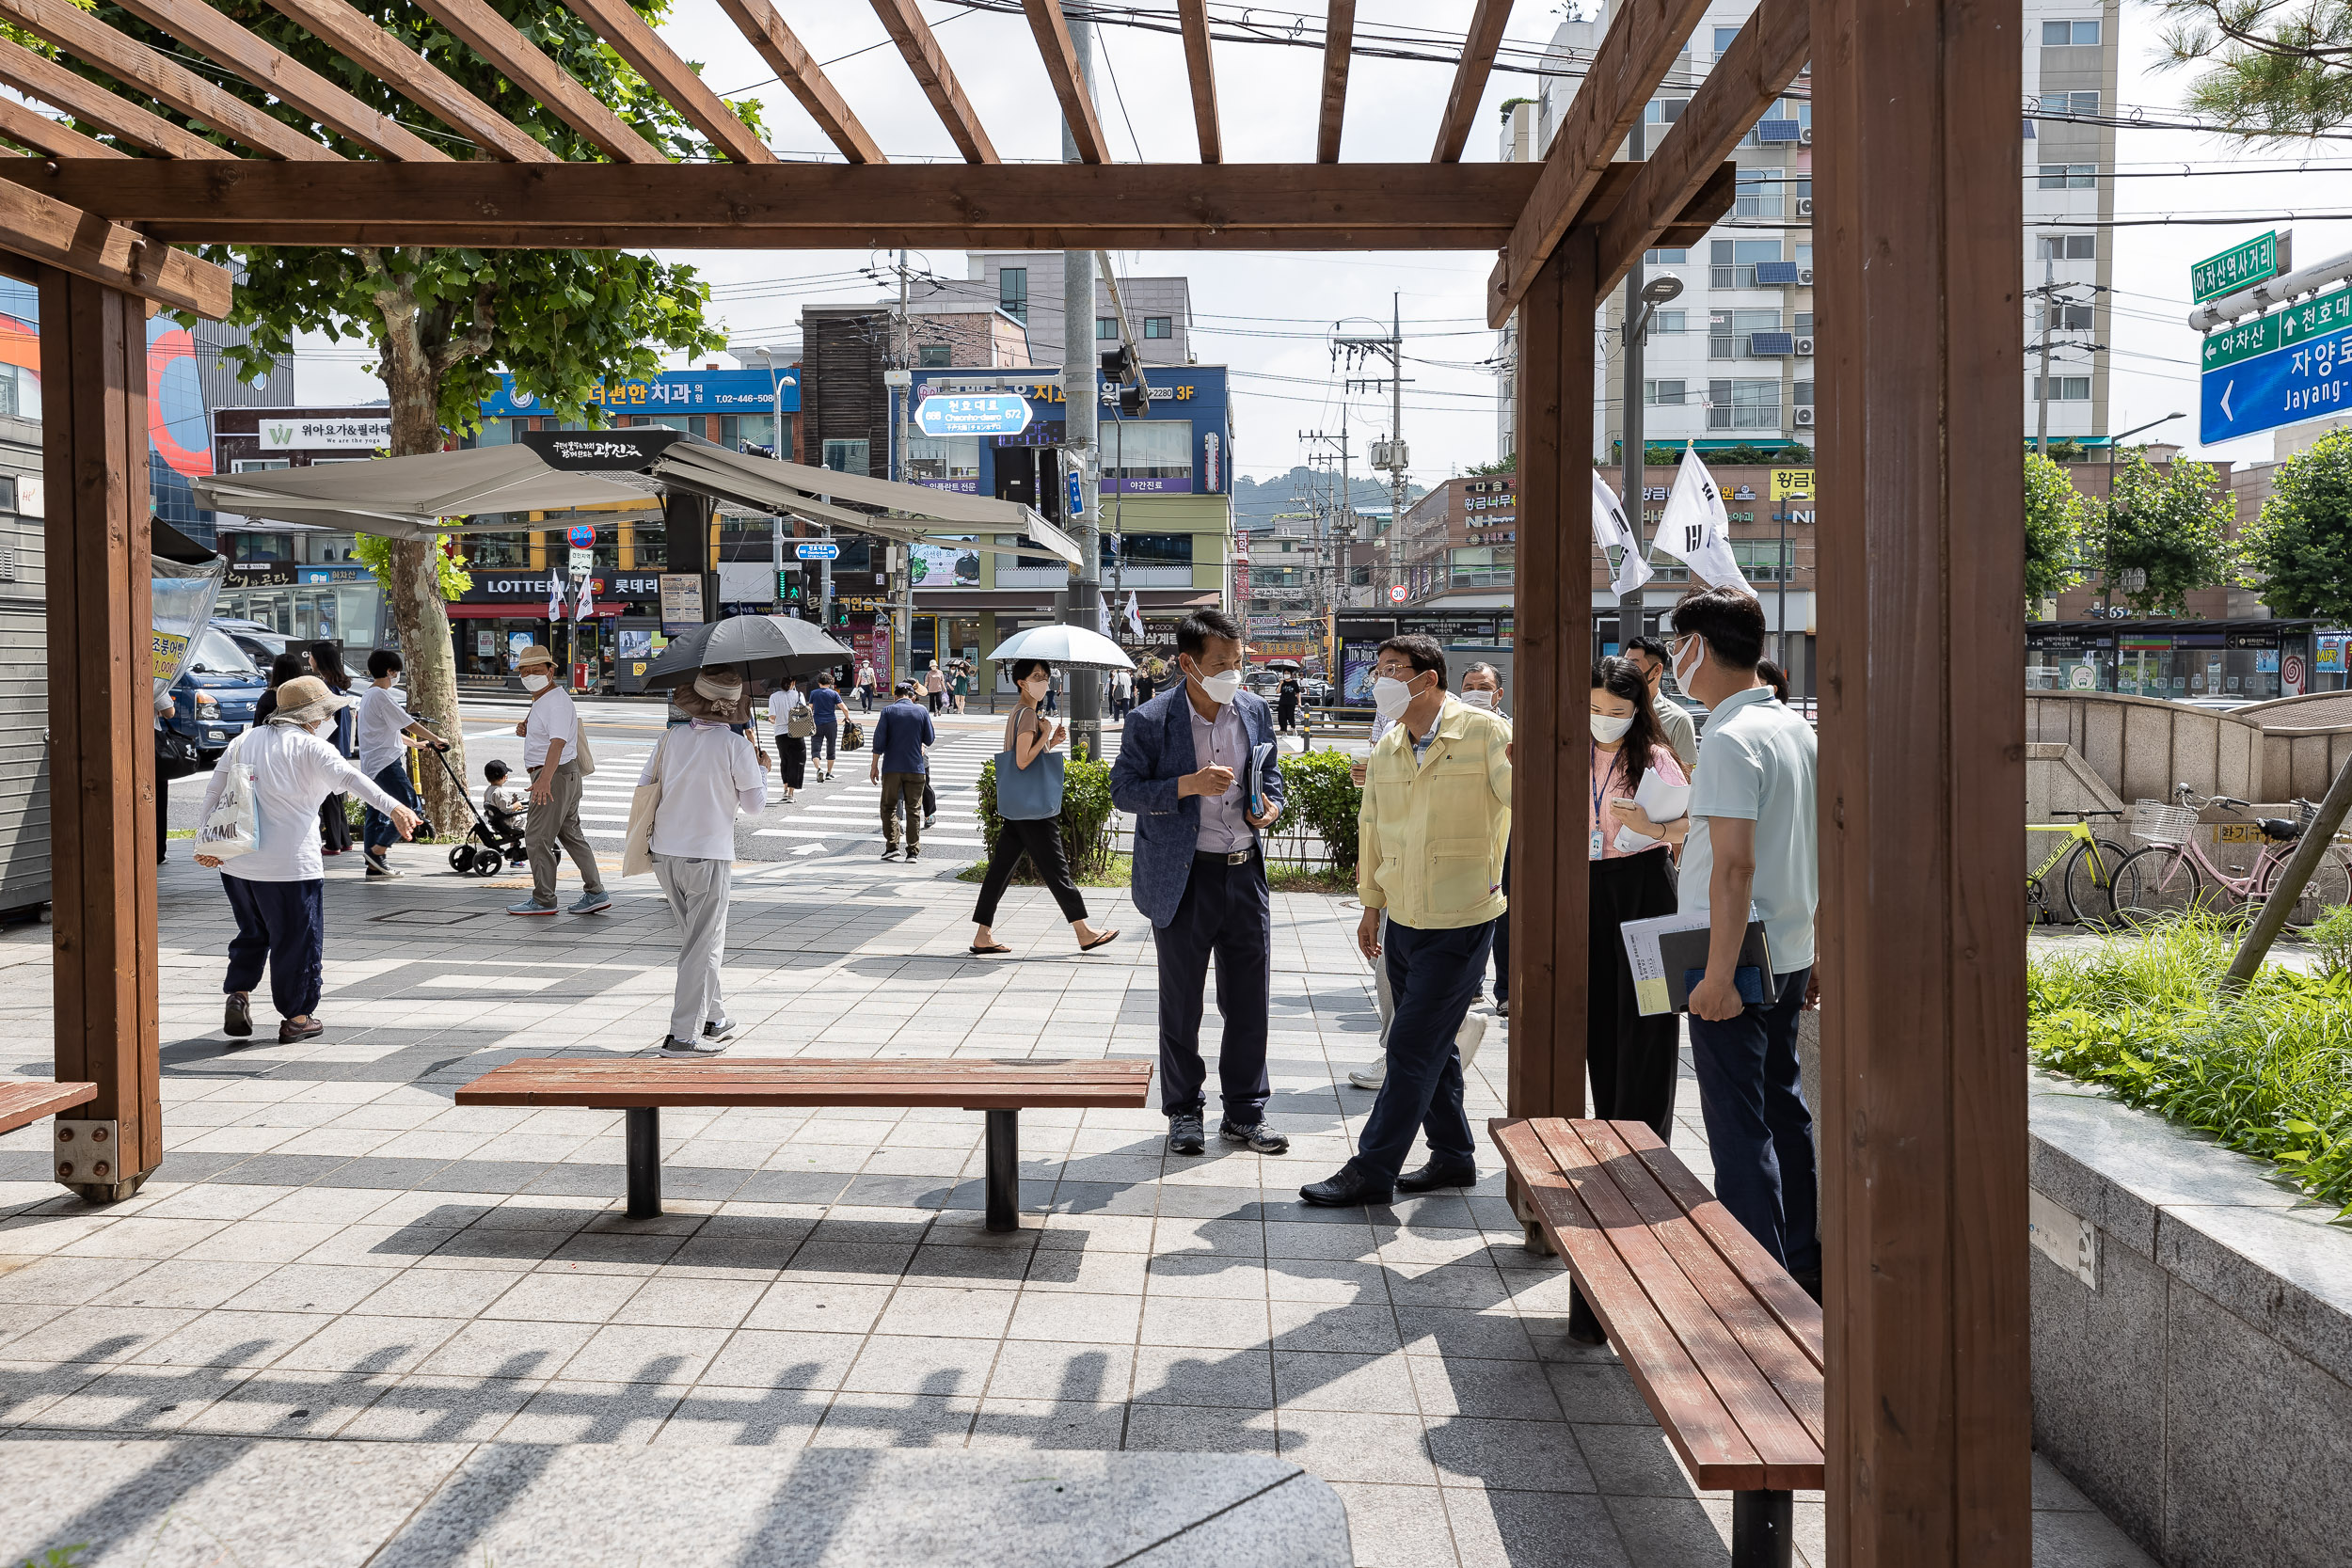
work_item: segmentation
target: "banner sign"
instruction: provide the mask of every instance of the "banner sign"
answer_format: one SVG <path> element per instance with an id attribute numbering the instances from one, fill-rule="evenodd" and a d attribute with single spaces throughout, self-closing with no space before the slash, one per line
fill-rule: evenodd
<path id="1" fill-rule="evenodd" d="M 261 448 L 266 451 L 326 450 L 375 451 L 390 447 L 390 419 L 315 418 L 264 418 L 261 420 L 259 432 Z"/>
<path id="2" fill-rule="evenodd" d="M 617 380 L 591 388 L 585 402 L 611 411 L 653 414 L 769 414 L 775 411 L 780 388 L 784 413 L 800 410 L 800 367 L 783 367 L 772 372 L 767 369 L 666 372 L 649 380 Z M 485 417 L 545 415 L 547 407 L 532 393 L 516 391 L 512 375 L 501 374 L 500 390 L 482 403 Z"/>
<path id="3" fill-rule="evenodd" d="M 695 574 L 661 574 L 660 579 L 660 598 L 662 627 L 665 634 L 675 634 L 705 624 L 702 578 Z"/>
<path id="4" fill-rule="evenodd" d="M 1015 393 L 935 393 L 919 401 L 915 410 L 916 423 L 927 436 L 1014 436 L 1027 428 L 1031 415 L 1028 400 Z"/>

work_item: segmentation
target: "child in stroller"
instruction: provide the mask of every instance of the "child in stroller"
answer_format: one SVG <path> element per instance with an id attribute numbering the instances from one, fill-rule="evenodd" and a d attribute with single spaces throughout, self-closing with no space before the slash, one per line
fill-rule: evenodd
<path id="1" fill-rule="evenodd" d="M 485 765 L 485 786 L 482 795 L 484 821 L 477 829 L 477 834 L 488 847 L 502 851 L 509 864 L 523 864 L 527 858 L 523 833 L 525 814 L 528 810 L 528 792 L 507 784 L 510 769 L 504 762 L 493 759 Z"/>

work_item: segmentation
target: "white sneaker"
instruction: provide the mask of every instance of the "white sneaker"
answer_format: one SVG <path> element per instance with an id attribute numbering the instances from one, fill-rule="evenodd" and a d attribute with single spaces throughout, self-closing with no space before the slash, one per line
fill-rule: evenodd
<path id="1" fill-rule="evenodd" d="M 691 1040 L 681 1040 L 666 1035 L 660 1047 L 660 1054 L 666 1057 L 697 1057 L 713 1055 L 723 1053 L 726 1048 L 726 1041 L 707 1037 Z"/>
<path id="2" fill-rule="evenodd" d="M 1377 1090 L 1385 1081 L 1386 1066 L 1385 1054 L 1374 1068 L 1368 1070 L 1352 1069 L 1348 1074 L 1349 1083 L 1358 1089 Z"/>

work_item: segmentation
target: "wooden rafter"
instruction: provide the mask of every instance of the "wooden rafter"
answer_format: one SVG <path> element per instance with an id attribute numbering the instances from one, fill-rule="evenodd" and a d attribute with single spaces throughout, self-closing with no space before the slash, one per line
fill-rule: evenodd
<path id="1" fill-rule="evenodd" d="M 1657 244 L 1669 215 L 1680 213 L 1714 175 L 1743 136 L 1803 69 L 1809 50 L 1809 0 L 1762 0 L 1651 155 L 1624 199 L 1601 228 L 1598 251 L 1599 285 L 1604 291 L 1620 278 L 1642 253 Z"/>
<path id="2" fill-rule="evenodd" d="M 667 164 L 668 156 L 629 127 L 615 112 L 566 72 L 485 0 L 417 0 L 422 8 L 512 82 L 615 161 L 635 164 Z"/>
<path id="3" fill-rule="evenodd" d="M 830 140 L 854 164 L 882 164 L 889 161 L 816 61 L 768 0 L 719 0 L 724 11 Z"/>
<path id="4" fill-rule="evenodd" d="M 0 248 L 162 305 L 217 319 L 228 314 L 232 293 L 232 275 L 225 269 L 16 182 L 0 182 Z M 95 166 L 119 168 L 143 161 L 116 156 L 97 161 Z"/>
<path id="5" fill-rule="evenodd" d="M 875 11 L 967 163 L 996 164 L 999 158 L 930 29 L 913 0 L 872 0 Z"/>
<path id="6" fill-rule="evenodd" d="M 269 0 L 269 4 L 337 52 L 369 71 L 426 112 L 469 136 L 488 152 L 514 162 L 555 162 L 556 155 L 464 87 L 398 41 L 368 17 L 342 0 Z"/>
<path id="7" fill-rule="evenodd" d="M 296 161 L 342 161 L 338 154 L 288 125 L 104 24 L 63 0 L 0 0 L 0 17 L 45 39 L 122 84 L 270 157 Z M 211 156 L 220 159 L 228 155 L 215 147 Z"/>
<path id="8" fill-rule="evenodd" d="M 0 83 L 167 158 L 213 159 L 234 157 L 233 153 L 113 92 L 88 79 L 11 40 L 0 40 Z"/>
<path id="9" fill-rule="evenodd" d="M 1475 120 L 1511 11 L 1511 0 L 1478 0 L 1441 119 L 1432 161 L 1443 164 L 1459 163 Z"/>
<path id="10" fill-rule="evenodd" d="M 127 11 L 207 55 L 278 99 L 381 157 L 420 162 L 448 161 L 449 154 L 238 24 L 202 0 L 116 0 Z"/>
<path id="11" fill-rule="evenodd" d="M 564 0 L 567 7 L 587 23 L 675 108 L 731 161 L 751 164 L 774 163 L 776 157 L 701 78 L 625 0 Z"/>
<path id="12" fill-rule="evenodd" d="M 1215 75 L 1205 0 L 1177 0 L 1201 163 L 1214 165 L 1223 161 Z"/>
<path id="13" fill-rule="evenodd" d="M 1316 161 L 1324 165 L 1339 162 L 1356 11 L 1356 0 L 1328 0 L 1321 89 Z"/>
<path id="14" fill-rule="evenodd" d="M 1090 87 L 1081 71 L 1060 0 L 1022 0 L 1048 76 L 1052 84 L 1081 162 L 1104 165 L 1112 160 L 1093 103 Z"/>
<path id="15" fill-rule="evenodd" d="M 1692 36 L 1708 0 L 1628 0 L 1617 10 L 1545 160 L 1535 191 L 1514 230 L 1509 248 L 1487 293 L 1489 324 L 1500 326 L 1522 297 L 1537 269 L 1582 210 L 1587 197 Z"/>
<path id="16" fill-rule="evenodd" d="M 130 155 L 99 142 L 12 99 L 0 99 L 0 134 L 22 146 L 51 156 L 67 157 L 126 158 Z"/>

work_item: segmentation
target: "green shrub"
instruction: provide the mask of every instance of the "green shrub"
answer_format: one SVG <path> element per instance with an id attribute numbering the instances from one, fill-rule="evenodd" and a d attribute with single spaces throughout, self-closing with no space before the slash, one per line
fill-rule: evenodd
<path id="1" fill-rule="evenodd" d="M 2301 1187 L 2352 1216 L 2352 971 L 2339 968 L 2322 976 L 2267 965 L 2242 992 L 2225 993 L 2221 985 L 2235 947 L 2217 920 L 2185 920 L 2103 941 L 2095 949 L 2036 956 L 2028 971 L 2028 1042 L 2038 1064 L 2075 1079 L 2110 1086 L 2122 1100 L 2211 1133 L 2227 1147 L 2273 1161 Z"/>
<path id="2" fill-rule="evenodd" d="M 2352 971 L 2352 905 L 2335 907 L 2305 932 L 2306 939 L 2314 949 L 2320 960 L 2323 974 L 2333 976 Z"/>
<path id="3" fill-rule="evenodd" d="M 1109 826 L 1114 808 L 1110 791 L 1110 767 L 1100 759 L 1073 754 L 1065 763 L 1063 799 L 1060 819 L 1065 853 L 1074 878 L 1082 881 L 1102 878 L 1111 866 L 1113 841 Z M 993 757 L 982 767 L 978 786 L 978 803 L 976 813 L 980 818 L 989 851 L 993 855 L 1004 820 L 996 812 Z"/>
<path id="4" fill-rule="evenodd" d="M 1333 868 L 1353 877 L 1359 859 L 1359 816 L 1362 792 L 1351 778 L 1351 758 L 1338 751 L 1325 750 L 1280 757 L 1279 764 L 1286 790 L 1285 809 L 1271 830 L 1275 835 L 1297 832 L 1301 823 L 1320 835 L 1330 855 Z"/>

